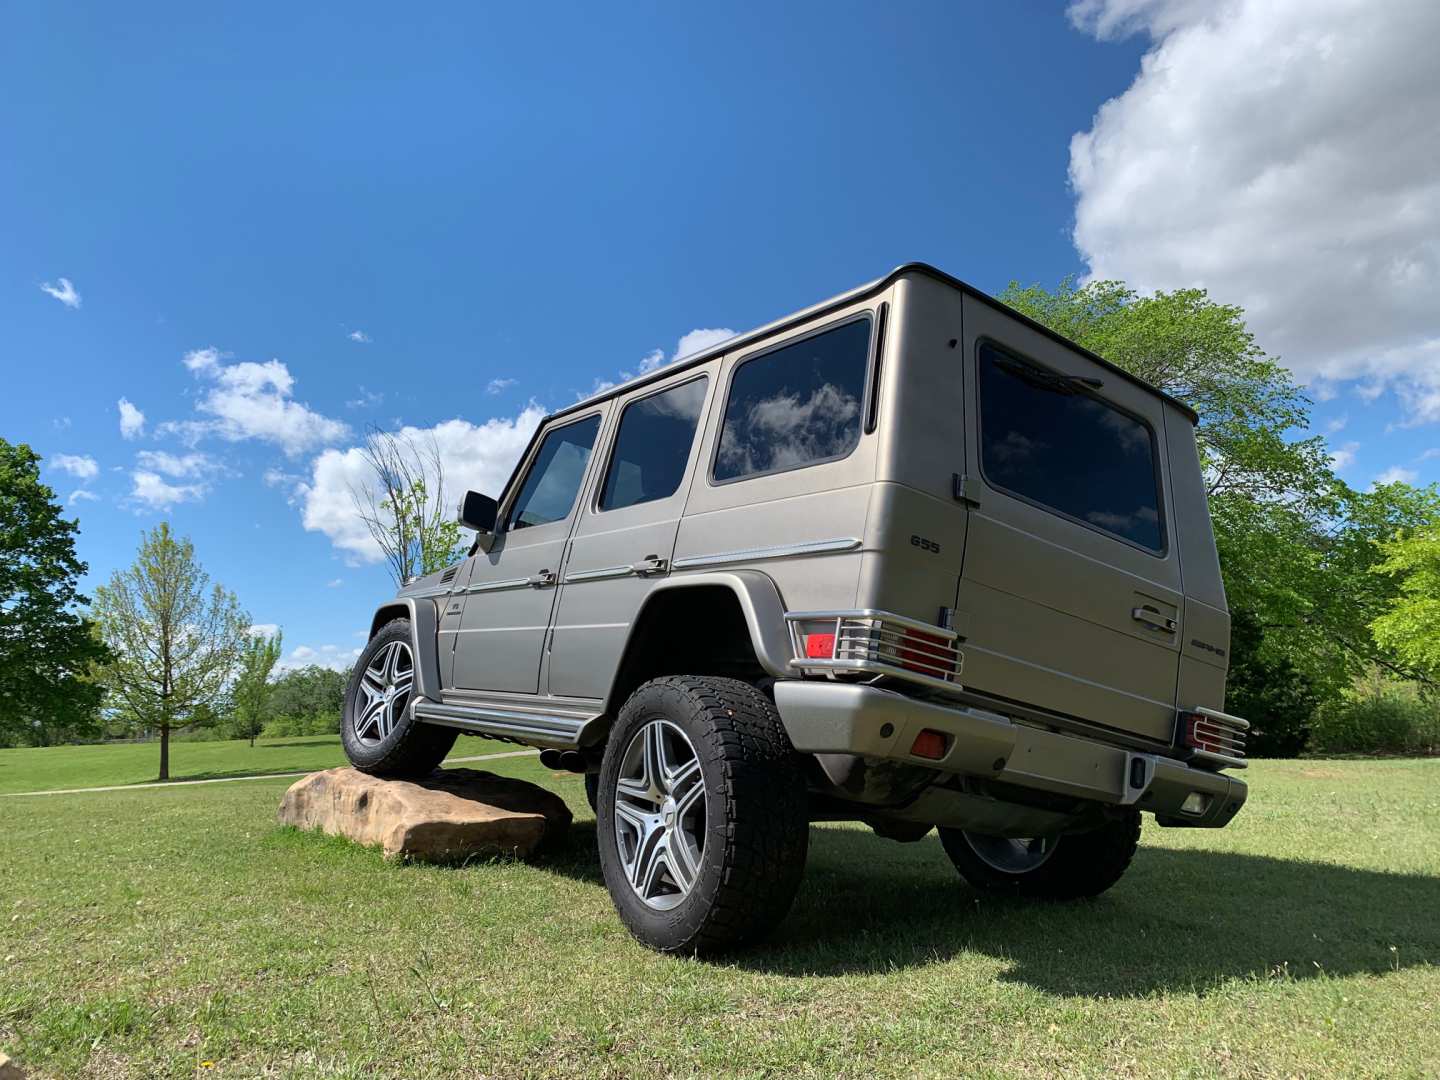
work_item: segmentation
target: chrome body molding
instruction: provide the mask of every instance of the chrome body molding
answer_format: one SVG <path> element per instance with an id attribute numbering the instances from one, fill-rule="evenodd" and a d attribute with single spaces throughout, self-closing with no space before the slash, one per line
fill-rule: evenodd
<path id="1" fill-rule="evenodd" d="M 634 567 L 627 565 L 622 565 L 575 572 L 566 572 L 564 579 L 565 583 L 607 579 L 631 576 L 636 572 Z"/>
<path id="2" fill-rule="evenodd" d="M 783 558 L 806 555 L 844 552 L 858 549 L 862 543 L 861 538 L 847 537 L 812 542 L 728 551 L 705 555 L 684 557 L 674 560 L 673 567 L 677 569 L 717 566 L 739 562 Z"/>
<path id="3" fill-rule="evenodd" d="M 468 593 L 474 593 L 531 587 L 531 582 L 529 578 L 514 578 L 478 583 L 467 587 L 464 591 Z"/>

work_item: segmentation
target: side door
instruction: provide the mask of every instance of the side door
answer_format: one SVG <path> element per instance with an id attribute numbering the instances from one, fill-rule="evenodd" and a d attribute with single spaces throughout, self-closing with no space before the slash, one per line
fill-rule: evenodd
<path id="1" fill-rule="evenodd" d="M 1156 395 L 967 294 L 964 311 L 968 454 L 984 483 L 976 488 L 957 599 L 957 618 L 966 638 L 963 682 L 977 690 L 1080 717 L 1139 736 L 1167 741 L 1171 737 L 1182 628 L 1182 579 L 1165 458 L 1165 404 Z"/>
<path id="2" fill-rule="evenodd" d="M 452 686 L 464 690 L 537 693 L 543 652 L 568 538 L 574 524 L 579 494 L 586 481 L 605 410 L 603 406 L 575 418 L 566 418 L 548 429 L 535 446 L 512 495 L 502 507 L 496 539 L 490 552 L 473 555 L 458 625 L 453 627 L 454 651 Z"/>
<path id="3" fill-rule="evenodd" d="M 697 434 L 707 405 L 715 362 L 698 371 L 683 372 L 664 384 L 643 387 L 616 401 L 618 417 L 594 495 L 583 508 L 571 544 L 557 610 L 549 660 L 549 691 L 557 695 L 599 698 L 607 693 L 631 625 L 654 582 L 668 573 L 696 454 Z"/>

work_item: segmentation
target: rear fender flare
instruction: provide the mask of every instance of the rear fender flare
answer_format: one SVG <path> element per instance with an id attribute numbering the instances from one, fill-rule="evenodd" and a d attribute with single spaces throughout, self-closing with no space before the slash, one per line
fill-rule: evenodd
<path id="1" fill-rule="evenodd" d="M 378 607 L 372 619 L 370 633 L 371 638 L 385 625 L 396 618 L 405 618 L 409 620 L 415 664 L 416 688 L 418 696 L 434 701 L 440 701 L 440 681 L 437 651 L 438 645 L 438 623 L 436 603 L 432 600 L 409 597 L 399 597 Z"/>

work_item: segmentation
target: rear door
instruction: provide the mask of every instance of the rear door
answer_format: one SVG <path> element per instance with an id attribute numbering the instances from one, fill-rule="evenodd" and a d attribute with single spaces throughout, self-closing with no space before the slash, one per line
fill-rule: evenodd
<path id="1" fill-rule="evenodd" d="M 617 401 L 618 417 L 597 489 L 582 511 L 567 559 L 551 646 L 548 689 L 555 695 L 602 698 L 608 691 L 632 623 L 654 583 L 668 575 L 696 450 L 697 434 L 718 360 L 698 372 L 686 372 L 659 386 L 646 386 Z"/>
<path id="2" fill-rule="evenodd" d="M 967 294 L 964 311 L 968 457 L 978 475 L 957 601 L 957 627 L 966 636 L 963 682 L 974 689 L 1158 740 L 1171 738 L 1182 627 L 1182 584 L 1164 456 L 1164 406 L 1158 397 Z"/>

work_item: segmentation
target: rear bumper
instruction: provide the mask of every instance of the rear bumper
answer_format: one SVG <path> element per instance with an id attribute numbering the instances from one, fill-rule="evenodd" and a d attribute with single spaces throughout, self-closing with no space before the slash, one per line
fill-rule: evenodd
<path id="1" fill-rule="evenodd" d="M 1223 828 L 1243 806 L 1249 790 L 1244 782 L 1222 774 L 1192 767 L 1168 757 L 1123 749 L 1090 740 L 1013 723 L 1001 715 L 959 705 L 940 705 L 872 686 L 834 682 L 783 680 L 774 685 L 777 708 L 795 749 L 809 753 L 848 754 L 903 763 L 1111 805 L 1132 806 L 1155 814 L 1162 825 Z M 908 753 L 918 733 L 926 728 L 946 735 L 946 753 L 939 759 L 918 758 Z M 1193 794 L 1204 804 L 1201 810 L 1181 809 Z"/>

